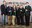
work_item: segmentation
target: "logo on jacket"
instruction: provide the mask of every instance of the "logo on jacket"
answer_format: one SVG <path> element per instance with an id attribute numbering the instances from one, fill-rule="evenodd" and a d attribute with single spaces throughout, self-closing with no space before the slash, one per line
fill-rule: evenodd
<path id="1" fill-rule="evenodd" d="M 22 11 L 21 9 L 20 11 Z"/>
<path id="2" fill-rule="evenodd" d="M 28 11 L 27 8 L 26 11 Z"/>
<path id="3" fill-rule="evenodd" d="M 8 11 L 11 12 L 11 10 Z"/>

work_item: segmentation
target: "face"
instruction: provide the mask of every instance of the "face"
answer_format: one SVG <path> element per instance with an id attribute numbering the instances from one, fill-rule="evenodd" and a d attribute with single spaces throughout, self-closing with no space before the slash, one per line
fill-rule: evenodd
<path id="1" fill-rule="evenodd" d="M 10 4 L 7 5 L 10 6 Z"/>
<path id="2" fill-rule="evenodd" d="M 13 4 L 11 4 L 11 7 L 13 7 Z"/>
<path id="3" fill-rule="evenodd" d="M 4 2 L 4 5 L 6 5 L 6 2 Z"/>
<path id="4" fill-rule="evenodd" d="M 29 5 L 29 3 L 26 3 L 26 5 Z"/>
<path id="5" fill-rule="evenodd" d="M 15 4 L 13 4 L 13 7 L 15 7 Z"/>
<path id="6" fill-rule="evenodd" d="M 22 5 L 19 7 L 22 8 L 24 6 Z"/>
<path id="7" fill-rule="evenodd" d="M 25 4 L 28 5 L 30 4 Z"/>
<path id="8" fill-rule="evenodd" d="M 10 7 L 12 7 L 12 4 L 9 4 Z"/>
<path id="9" fill-rule="evenodd" d="M 19 6 L 16 7 L 19 8 Z"/>

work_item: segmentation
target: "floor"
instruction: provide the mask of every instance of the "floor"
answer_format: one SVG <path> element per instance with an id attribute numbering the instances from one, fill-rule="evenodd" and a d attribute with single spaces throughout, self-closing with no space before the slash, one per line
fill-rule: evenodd
<path id="1" fill-rule="evenodd" d="M 0 28 L 32 28 L 32 23 L 30 23 L 30 26 L 25 27 L 27 26 L 23 25 L 25 26 L 19 25 L 11 26 L 13 25 L 10 26 L 6 25 L 4 26 L 0 25 Z"/>

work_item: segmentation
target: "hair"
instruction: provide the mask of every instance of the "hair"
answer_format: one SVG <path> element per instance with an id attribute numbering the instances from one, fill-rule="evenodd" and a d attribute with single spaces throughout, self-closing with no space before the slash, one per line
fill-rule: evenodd
<path id="1" fill-rule="evenodd" d="M 26 2 L 26 4 L 29 4 L 29 2 Z"/>
<path id="2" fill-rule="evenodd" d="M 20 4 L 16 5 L 19 6 L 19 5 Z"/>
<path id="3" fill-rule="evenodd" d="M 3 1 L 3 3 L 5 2 L 7 1 Z"/>

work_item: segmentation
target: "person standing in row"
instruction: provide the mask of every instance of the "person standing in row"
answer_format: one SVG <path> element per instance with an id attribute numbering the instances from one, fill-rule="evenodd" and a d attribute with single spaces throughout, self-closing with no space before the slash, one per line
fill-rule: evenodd
<path id="1" fill-rule="evenodd" d="M 19 11 L 20 17 L 20 19 L 21 23 L 19 24 L 24 25 L 24 18 L 25 8 L 24 10 L 23 5 L 20 5 L 20 10 L 19 8 L 20 13 Z"/>
<path id="2" fill-rule="evenodd" d="M 16 13 L 16 8 L 15 7 L 17 6 L 13 5 L 13 9 L 12 18 L 12 24 L 15 25 Z"/>
<path id="3" fill-rule="evenodd" d="M 16 12 L 16 13 L 17 25 L 20 25 L 20 19 L 19 10 L 19 8 L 20 10 L 19 5 L 17 5 Z"/>
<path id="4" fill-rule="evenodd" d="M 6 2 L 5 0 L 1 6 L 1 12 L 3 24 L 5 25 L 6 21 L 5 23 L 6 18 L 5 20 L 6 16 L 6 9 L 7 5 L 6 7 Z M 3 16 L 4 14 L 4 18 Z"/>
<path id="5" fill-rule="evenodd" d="M 27 5 L 25 7 L 25 16 L 26 26 L 29 26 L 30 16 L 31 6 L 30 7 L 28 2 L 26 2 Z"/>
<path id="6" fill-rule="evenodd" d="M 12 4 L 9 4 L 8 8 L 7 6 L 7 10 L 8 20 L 8 25 L 11 25 L 12 21 L 12 9 L 13 9 L 10 5 Z"/>

